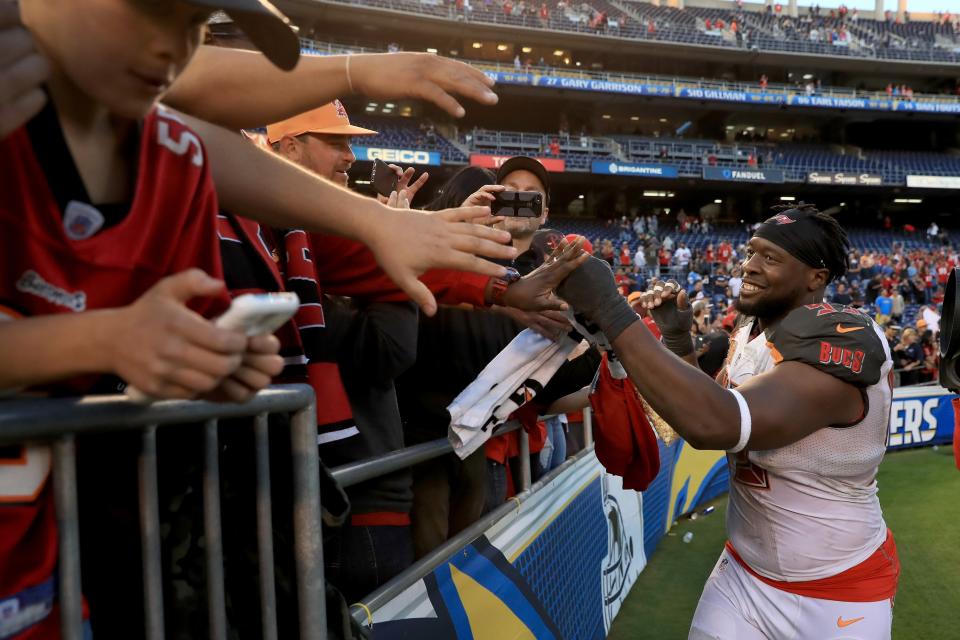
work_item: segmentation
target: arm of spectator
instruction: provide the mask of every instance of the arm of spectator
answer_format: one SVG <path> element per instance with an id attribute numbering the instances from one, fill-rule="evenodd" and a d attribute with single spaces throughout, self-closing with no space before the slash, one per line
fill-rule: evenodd
<path id="1" fill-rule="evenodd" d="M 495 105 L 499 99 L 491 89 L 494 82 L 482 72 L 462 62 L 424 53 L 365 54 L 326 56 L 302 55 L 295 69 L 285 72 L 277 68 L 260 53 L 213 46 L 201 46 L 190 63 L 164 97 L 165 103 L 196 116 L 232 129 L 251 128 L 278 121 L 317 107 L 336 98 L 356 94 L 383 99 L 415 98 L 432 102 L 455 117 L 462 117 L 466 111 L 453 95 L 465 97 L 484 105 Z"/>
<path id="2" fill-rule="evenodd" d="M 512 318 L 516 323 L 531 329 L 540 335 L 550 340 L 557 341 L 572 328 L 564 313 L 557 311 L 528 312 L 513 308 L 494 305 L 492 310 Z"/>
<path id="3" fill-rule="evenodd" d="M 244 366 L 245 354 L 249 351 L 246 365 L 260 373 L 244 372 L 239 382 L 258 390 L 282 369 L 282 360 L 277 354 L 279 343 L 272 335 L 251 344 L 241 332 L 222 329 L 187 307 L 186 303 L 193 298 L 218 295 L 223 291 L 224 284 L 195 268 L 161 280 L 128 307 L 35 317 L 0 323 L 0 350 L 4 355 L 4 367 L 0 368 L 0 388 L 32 386 L 88 374 L 115 374 L 150 396 L 160 398 L 192 398 L 201 394 L 221 392 L 226 399 L 242 399 L 249 394 L 233 384 L 224 385 L 224 380 Z"/>
<path id="4" fill-rule="evenodd" d="M 364 380 L 380 382 L 392 381 L 415 363 L 417 354 L 418 316 L 416 306 L 409 302 L 360 304 L 356 301 L 338 297 L 325 296 L 323 304 L 330 337 L 334 344 L 337 361 L 342 371 Z"/>
<path id="5" fill-rule="evenodd" d="M 40 111 L 46 101 L 46 95 L 42 87 L 49 74 L 49 63 L 36 51 L 31 34 L 21 25 L 18 4 L 7 0 L 0 0 L 0 140 L 25 123 Z"/>
<path id="6" fill-rule="evenodd" d="M 387 165 L 397 174 L 398 180 L 395 191 L 387 198 L 377 193 L 377 200 L 392 208 L 410 208 L 410 204 L 414 199 L 419 190 L 426 184 L 430 177 L 428 172 L 423 172 L 414 182 L 410 182 L 416 170 L 412 166 L 403 171 L 399 166 L 392 164 Z"/>
<path id="7" fill-rule="evenodd" d="M 476 207 L 446 210 L 428 214 L 418 211 L 391 209 L 371 198 L 364 197 L 332 184 L 289 162 L 244 141 L 236 134 L 192 117 L 184 116 L 191 126 L 204 140 L 221 207 L 232 212 L 277 228 L 296 228 L 341 235 L 361 242 L 369 247 L 386 274 L 431 316 L 435 312 L 436 302 L 431 292 L 417 277 L 432 268 L 451 269 L 499 277 L 506 273 L 503 267 L 477 257 L 481 255 L 493 258 L 512 259 L 518 253 L 512 246 L 501 244 L 509 241 L 510 234 L 470 222 L 489 218 L 489 209 Z"/>
<path id="8" fill-rule="evenodd" d="M 590 406 L 589 398 L 590 392 L 590 387 L 589 385 L 573 393 L 558 399 L 551 404 L 545 412 L 545 415 L 551 415 L 576 412 Z"/>

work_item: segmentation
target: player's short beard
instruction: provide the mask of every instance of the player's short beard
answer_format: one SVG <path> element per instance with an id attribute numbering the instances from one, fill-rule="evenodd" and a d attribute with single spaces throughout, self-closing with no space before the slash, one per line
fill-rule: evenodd
<path id="1" fill-rule="evenodd" d="M 541 224 L 540 218 L 510 217 L 500 223 L 494 225 L 495 228 L 508 231 L 513 239 L 525 238 L 531 236 L 540 228 Z"/>
<path id="2" fill-rule="evenodd" d="M 775 319 L 784 316 L 794 308 L 794 296 L 788 295 L 773 297 L 761 294 L 756 300 L 744 301 L 739 295 L 734 303 L 734 308 L 742 314 L 763 319 Z"/>

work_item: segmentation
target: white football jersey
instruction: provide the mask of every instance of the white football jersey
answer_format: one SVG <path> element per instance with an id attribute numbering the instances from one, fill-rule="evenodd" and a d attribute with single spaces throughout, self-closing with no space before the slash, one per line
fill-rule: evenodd
<path id="1" fill-rule="evenodd" d="M 784 360 L 799 360 L 856 385 L 864 396 L 865 416 L 852 426 L 823 428 L 792 444 L 771 451 L 746 450 L 729 456 L 730 488 L 727 522 L 729 539 L 741 557 L 757 574 L 779 581 L 805 581 L 834 576 L 866 560 L 885 541 L 887 530 L 877 495 L 876 475 L 886 447 L 892 392 L 890 374 L 893 365 L 888 344 L 876 323 L 858 311 L 821 303 L 794 310 L 778 326 L 751 339 L 752 320 L 733 334 L 728 359 L 717 381 L 734 388 L 754 376 L 765 373 Z"/>

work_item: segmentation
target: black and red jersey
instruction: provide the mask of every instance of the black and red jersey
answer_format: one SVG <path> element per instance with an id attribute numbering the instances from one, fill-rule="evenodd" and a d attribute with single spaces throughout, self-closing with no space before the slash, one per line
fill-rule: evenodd
<path id="1" fill-rule="evenodd" d="M 223 277 L 216 231 L 217 200 L 202 144 L 196 134 L 172 114 L 161 109 L 153 109 L 142 122 L 138 146 L 135 191 L 129 204 L 92 205 L 62 134 L 52 104 L 44 112 L 0 141 L 0 311 L 6 319 L 119 307 L 130 304 L 162 278 L 196 266 L 214 277 Z M 55 612 L 53 577 L 57 561 L 57 535 L 49 481 L 50 455 L 46 446 L 0 447 L 0 636 L 23 638 L 57 637 L 60 626 Z M 52 386 L 52 392 L 71 396 L 90 392 L 94 387 L 94 376 Z M 194 301 L 191 306 L 202 313 L 215 314 L 226 308 L 228 299 L 224 297 Z"/>

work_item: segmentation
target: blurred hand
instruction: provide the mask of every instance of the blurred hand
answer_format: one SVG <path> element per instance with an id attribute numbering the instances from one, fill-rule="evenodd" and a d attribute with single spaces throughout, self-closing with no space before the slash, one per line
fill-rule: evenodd
<path id="1" fill-rule="evenodd" d="M 553 311 L 529 312 L 509 307 L 494 306 L 494 310 L 510 317 L 518 323 L 533 330 L 540 335 L 556 342 L 570 331 L 571 326 L 565 314 L 559 311 Z"/>
<path id="2" fill-rule="evenodd" d="M 462 206 L 490 206 L 495 199 L 494 194 L 506 190 L 506 186 L 493 184 L 495 185 L 485 185 L 471 195 L 463 202 Z"/>
<path id="3" fill-rule="evenodd" d="M 352 84 L 356 93 L 370 97 L 383 99 L 416 98 L 430 101 L 453 116 L 458 118 L 465 116 L 465 110 L 452 94 L 463 96 L 484 105 L 495 105 L 499 99 L 491 89 L 495 82 L 482 72 L 464 63 L 432 54 L 403 52 L 383 54 L 360 54 L 351 56 L 350 65 Z"/>
<path id="4" fill-rule="evenodd" d="M 0 139 L 5 137 L 38 113 L 46 102 L 46 96 L 42 89 L 42 85 L 48 78 L 50 71 L 48 63 L 35 49 L 32 36 L 21 24 L 18 5 L 8 0 L 0 0 Z"/>
<path id="5" fill-rule="evenodd" d="M 482 226 L 492 219 L 487 207 L 468 207 L 428 213 L 412 210 L 384 209 L 381 215 L 375 216 L 377 222 L 369 227 L 358 239 L 370 248 L 384 271 L 430 316 L 436 312 L 437 304 L 433 294 L 417 277 L 429 269 L 448 269 L 473 272 L 493 277 L 500 277 L 506 274 L 505 268 L 477 256 L 509 260 L 517 256 L 517 250 L 511 246 L 509 233 Z"/>
<path id="6" fill-rule="evenodd" d="M 578 268 L 590 256 L 582 250 L 583 237 L 572 243 L 562 239 L 553 253 L 540 267 L 508 286 L 503 296 L 503 302 L 508 306 L 527 311 L 567 310 L 568 304 L 555 295 L 554 290 L 567 276 Z"/>
<path id="7" fill-rule="evenodd" d="M 193 298 L 217 295 L 223 291 L 224 283 L 209 276 L 199 269 L 193 269 L 162 279 L 132 304 L 117 310 L 111 317 L 114 321 L 104 328 L 105 342 L 109 347 L 112 370 L 138 390 L 153 398 L 174 398 L 189 399 L 212 391 L 243 365 L 247 339 L 242 332 L 220 328 L 187 307 L 186 303 Z"/>

